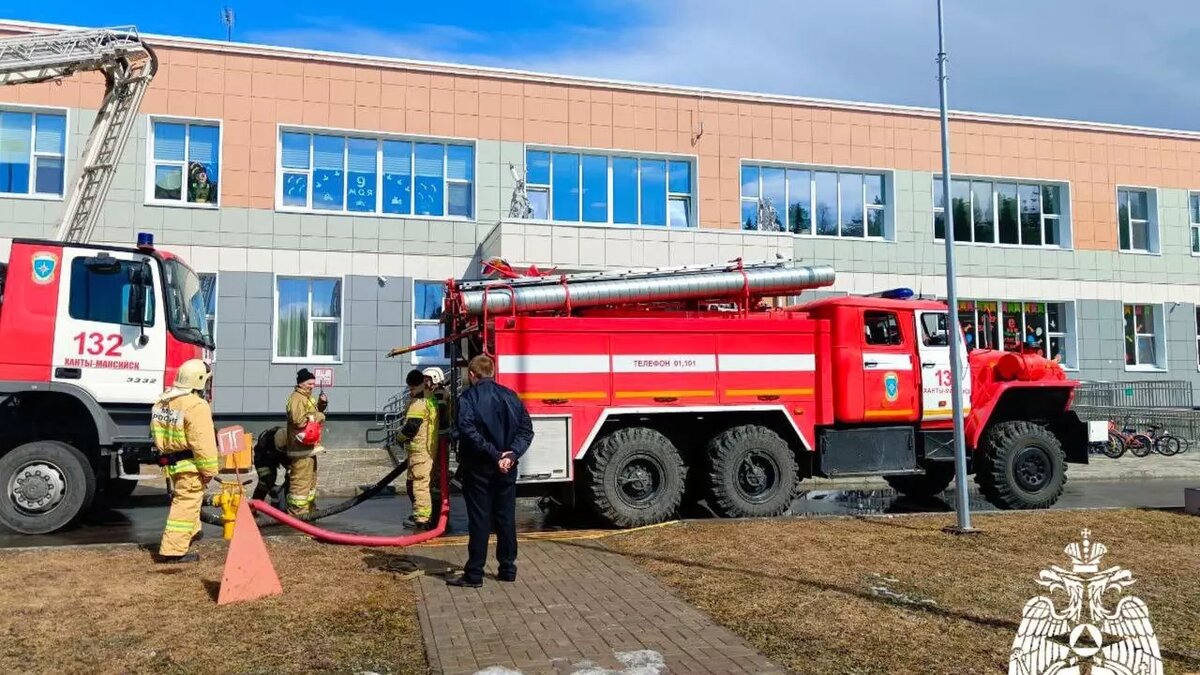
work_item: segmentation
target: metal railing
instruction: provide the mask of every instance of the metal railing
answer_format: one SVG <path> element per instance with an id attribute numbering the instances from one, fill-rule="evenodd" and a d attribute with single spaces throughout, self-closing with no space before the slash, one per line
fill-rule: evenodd
<path id="1" fill-rule="evenodd" d="M 1200 411 L 1184 408 L 1144 408 L 1109 406 L 1085 406 L 1075 405 L 1073 409 L 1084 421 L 1111 421 L 1120 426 L 1128 419 L 1128 424 L 1137 430 L 1143 432 L 1150 426 L 1159 426 L 1174 435 L 1195 442 L 1200 442 Z"/>
<path id="2" fill-rule="evenodd" d="M 1121 382 L 1082 382 L 1076 390 L 1073 407 L 1092 406 L 1130 408 L 1160 408 L 1189 409 L 1195 406 L 1191 382 L 1170 380 L 1157 380 L 1153 381 Z"/>

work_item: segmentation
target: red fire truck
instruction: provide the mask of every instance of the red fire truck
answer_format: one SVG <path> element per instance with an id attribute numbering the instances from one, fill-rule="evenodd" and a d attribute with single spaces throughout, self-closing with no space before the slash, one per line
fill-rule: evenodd
<path id="1" fill-rule="evenodd" d="M 457 365 L 480 352 L 495 357 L 498 381 L 518 391 L 533 417 L 536 438 L 518 468 L 522 494 L 540 493 L 587 506 L 611 524 L 624 527 L 652 524 L 672 517 L 684 499 L 703 498 L 719 516 L 776 516 L 786 511 L 804 477 L 883 476 L 899 493 L 930 496 L 946 489 L 954 475 L 949 339 L 962 333 L 949 330 L 945 303 L 913 299 L 907 288 L 866 297 L 827 298 L 787 307 L 771 307 L 763 299 L 787 297 L 834 283 L 834 269 L 778 263 L 738 264 L 728 266 L 609 274 L 582 274 L 448 282 L 444 317 Z M 1087 462 L 1087 428 L 1069 408 L 1075 385 L 1055 363 L 1034 355 L 976 350 L 962 366 L 969 467 L 986 498 L 1001 508 L 1046 508 L 1058 500 L 1065 482 L 1065 461 Z"/>
<path id="2" fill-rule="evenodd" d="M 48 533 L 70 524 L 90 507 L 98 492 L 121 497 L 134 490 L 139 462 L 150 460 L 149 409 L 184 361 L 204 357 L 212 349 L 199 277 L 181 260 L 168 252 L 156 250 L 150 238 L 143 234 L 136 249 L 45 241 L 17 240 L 12 245 L 8 262 L 0 268 L 0 524 L 26 534 Z"/>

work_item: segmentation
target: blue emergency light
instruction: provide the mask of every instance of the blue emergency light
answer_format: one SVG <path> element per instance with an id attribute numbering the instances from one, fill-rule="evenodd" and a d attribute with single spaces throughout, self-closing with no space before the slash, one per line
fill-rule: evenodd
<path id="1" fill-rule="evenodd" d="M 904 300 L 913 298 L 914 293 L 911 288 L 896 288 L 879 292 L 878 296 L 882 298 L 889 299 Z"/>
<path id="2" fill-rule="evenodd" d="M 153 234 L 149 232 L 139 232 L 137 236 L 137 248 L 140 250 L 154 250 L 154 241 Z"/>

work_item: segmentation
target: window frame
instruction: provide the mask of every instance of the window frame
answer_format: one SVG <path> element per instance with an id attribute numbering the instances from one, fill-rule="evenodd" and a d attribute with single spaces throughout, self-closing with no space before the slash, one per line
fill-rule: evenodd
<path id="1" fill-rule="evenodd" d="M 1200 191 L 1188 191 L 1188 211 L 1189 215 L 1191 252 L 1192 256 L 1200 257 Z"/>
<path id="2" fill-rule="evenodd" d="M 410 287 L 412 300 L 410 314 L 411 325 L 410 330 L 411 334 L 410 345 L 415 345 L 419 343 L 417 337 L 417 325 L 442 325 L 441 321 L 436 321 L 425 319 L 417 319 L 416 312 L 417 284 L 434 284 L 443 286 L 443 303 L 445 298 L 444 281 L 425 279 L 412 278 Z M 421 357 L 418 351 L 412 351 L 411 362 L 413 366 L 450 366 L 450 359 L 444 357 L 438 358 Z"/>
<path id="3" fill-rule="evenodd" d="M 795 237 L 834 240 L 859 241 L 896 241 L 895 230 L 895 170 L 865 167 L 823 165 L 742 158 L 739 162 L 738 181 L 739 191 L 739 208 L 738 231 L 744 233 L 786 234 Z M 763 188 L 763 168 L 776 168 L 788 171 L 804 171 L 809 173 L 809 185 L 810 231 L 806 233 L 790 231 L 787 221 L 791 200 L 791 186 L 785 175 L 784 206 L 776 206 L 776 212 L 782 216 L 783 226 L 779 232 L 762 231 L 760 223 L 755 230 L 746 230 L 740 216 L 743 203 L 755 202 L 757 209 L 757 199 L 761 199 Z M 842 235 L 842 197 L 841 174 L 857 174 L 863 178 L 862 194 L 863 236 Z M 837 209 L 836 219 L 838 230 L 836 235 L 818 234 L 815 210 L 816 198 L 816 173 L 834 173 L 837 177 L 836 193 Z M 743 197 L 741 173 L 747 166 L 759 169 L 759 197 L 754 199 Z M 865 179 L 868 175 L 881 177 L 885 203 L 881 206 L 868 203 L 866 199 L 867 189 Z M 883 234 L 878 236 L 869 235 L 869 213 L 874 210 L 883 212 Z"/>
<path id="4" fill-rule="evenodd" d="M 1027 250 L 1070 251 L 1074 250 L 1073 216 L 1071 206 L 1073 195 L 1071 180 L 969 174 L 951 172 L 952 194 L 954 181 L 966 181 L 971 199 L 969 210 L 972 215 L 971 231 L 972 241 L 953 240 L 956 245 L 978 246 Z M 1020 207 L 1020 188 L 1030 186 L 1037 187 L 1039 198 L 1039 224 L 1042 244 L 1000 243 L 999 194 L 997 186 L 1001 184 L 1010 184 L 1017 187 L 1018 238 L 1023 240 L 1024 236 Z M 991 183 L 993 242 L 974 242 L 974 183 Z M 937 207 L 937 200 L 942 196 L 937 185 L 942 176 L 939 171 L 932 174 L 931 189 L 931 239 L 935 244 L 944 245 L 945 239 L 937 236 L 936 220 L 939 213 L 944 213 L 946 207 Z M 1059 214 L 1047 214 L 1044 208 L 1045 201 L 1042 189 L 1047 186 L 1059 188 Z M 1055 221 L 1061 243 L 1056 245 L 1045 243 L 1047 220 Z"/>
<path id="5" fill-rule="evenodd" d="M 1169 368 L 1169 360 L 1167 350 L 1166 327 L 1166 312 L 1165 303 L 1141 302 L 1121 302 L 1122 311 L 1120 319 L 1122 331 L 1122 344 L 1127 338 L 1125 319 L 1125 308 L 1139 306 L 1155 308 L 1154 333 L 1136 333 L 1136 321 L 1134 336 L 1135 361 L 1140 361 L 1138 354 L 1138 338 L 1145 337 L 1152 337 L 1155 342 L 1155 349 L 1158 353 L 1160 363 L 1150 364 L 1136 363 L 1130 364 L 1125 361 L 1124 348 L 1121 353 L 1126 372 L 1167 372 Z"/>
<path id="6" fill-rule="evenodd" d="M 1158 187 L 1132 185 L 1117 183 L 1113 194 L 1116 207 L 1116 235 L 1119 254 L 1148 255 L 1162 256 L 1161 221 Z M 1132 216 L 1130 220 L 1130 248 L 1122 248 L 1120 238 L 1120 218 L 1121 202 L 1120 195 L 1121 191 L 1132 192 L 1145 192 L 1147 196 L 1147 249 L 1132 249 Z"/>
<path id="7" fill-rule="evenodd" d="M 219 210 L 224 201 L 222 174 L 224 167 L 224 158 L 223 147 L 225 136 L 222 119 L 185 116 L 159 115 L 147 115 L 145 179 L 144 192 L 144 205 L 189 208 L 208 210 Z M 217 154 L 217 173 L 215 180 L 217 187 L 217 203 L 206 203 L 188 202 L 187 197 L 187 166 L 190 160 L 191 146 L 190 127 L 194 126 L 216 126 L 218 135 Z M 157 121 L 172 124 L 181 124 L 185 126 L 185 151 L 182 163 L 171 160 L 155 160 L 154 155 L 154 143 L 155 135 L 154 126 Z M 154 196 L 156 164 L 182 164 L 182 172 L 181 196 L 180 200 L 159 199 Z"/>
<path id="8" fill-rule="evenodd" d="M 1079 370 L 1079 349 L 1078 318 L 1076 301 L 1056 299 L 1009 299 L 993 297 L 970 297 L 959 299 L 959 331 L 965 336 L 961 322 L 967 311 L 961 306 L 965 303 L 972 303 L 971 319 L 975 328 L 976 342 L 978 344 L 979 303 L 991 303 L 996 305 L 996 334 L 998 351 L 1009 351 L 1004 348 L 1004 320 L 1010 313 L 1005 312 L 1005 304 L 1018 304 L 1022 306 L 1019 319 L 1021 324 L 1026 324 L 1025 317 L 1027 313 L 1026 305 L 1033 304 L 1042 305 L 1045 322 L 1043 327 L 1046 358 L 1050 358 L 1050 338 L 1062 338 L 1066 355 L 1059 363 L 1064 371 L 1075 372 Z M 1050 331 L 1048 305 L 1059 305 L 1062 312 L 1060 329 Z"/>
<path id="9" fill-rule="evenodd" d="M 479 209 L 479 143 L 477 139 L 459 137 L 396 133 L 384 131 L 301 125 L 280 122 L 276 124 L 275 137 L 276 141 L 274 210 L 278 212 L 330 216 L 475 222 Z M 382 185 L 383 181 L 383 145 L 385 141 L 407 142 L 413 145 L 410 157 L 410 175 L 415 186 L 415 146 L 421 143 L 468 146 L 472 149 L 471 212 L 469 216 L 449 215 L 449 191 L 445 186 L 450 183 L 462 184 L 466 181 L 447 177 L 448 152 L 443 151 L 443 194 L 442 215 L 430 215 L 411 213 L 390 213 L 383 211 Z M 313 145 L 310 139 L 308 169 L 287 169 L 282 166 L 284 133 L 331 136 L 339 136 L 346 140 L 355 139 L 376 141 L 376 209 L 372 211 L 351 211 L 346 208 L 346 197 L 343 193 L 343 206 L 340 210 L 312 208 Z M 305 207 L 284 204 L 284 173 L 305 173 L 309 179 Z M 343 149 L 342 173 L 346 174 L 349 161 L 348 142 Z M 415 209 L 415 201 L 410 197 L 410 209 Z"/>
<path id="10" fill-rule="evenodd" d="M 1195 317 L 1197 356 L 1197 370 L 1200 371 L 1200 304 L 1194 305 L 1193 306 Z"/>
<path id="11" fill-rule="evenodd" d="M 541 144 L 525 143 L 523 151 L 523 178 L 526 182 L 526 193 L 538 192 L 546 195 L 547 218 L 529 218 L 528 222 L 563 225 L 691 231 L 699 229 L 699 155 Z M 554 220 L 553 215 L 553 157 L 555 153 L 579 156 L 578 169 L 580 191 L 578 220 Z M 583 156 L 605 157 L 606 161 L 607 191 L 607 221 L 583 221 Z M 613 159 L 633 159 L 639 161 L 638 176 L 637 205 L 638 223 L 619 223 L 614 221 L 614 182 Z M 641 160 L 656 160 L 666 162 L 664 177 L 666 198 L 664 202 L 665 221 L 663 225 L 644 224 L 640 222 L 642 210 Z M 529 184 L 528 179 L 528 155 L 529 151 L 544 152 L 550 154 L 550 184 Z M 669 166 L 672 161 L 689 163 L 690 192 L 686 194 L 670 191 Z M 682 228 L 670 226 L 670 205 L 672 201 L 686 199 L 689 224 Z"/>
<path id="12" fill-rule="evenodd" d="M 330 364 L 335 365 L 342 364 L 345 359 L 345 339 L 347 296 L 347 274 L 297 274 L 275 272 L 273 276 L 273 302 L 271 332 L 272 364 L 315 364 L 319 365 Z M 278 353 L 279 317 L 279 282 L 280 278 L 285 279 L 330 280 L 341 280 L 340 315 L 336 320 L 339 326 L 338 335 L 338 355 L 335 357 L 319 355 L 312 355 L 313 335 L 312 296 L 311 283 L 308 294 L 308 306 L 306 356 L 302 357 L 282 356 Z M 332 323 L 329 317 L 319 317 L 317 322 Z"/>
<path id="13" fill-rule="evenodd" d="M 72 187 L 71 165 L 73 158 L 71 143 L 72 123 L 71 109 L 67 107 L 34 105 L 4 102 L 0 104 L 0 112 L 28 113 L 34 116 L 31 128 L 29 162 L 30 169 L 29 180 L 29 191 L 25 193 L 0 192 L 0 199 L 19 199 L 43 201 L 64 201 L 66 195 Z M 36 148 L 37 114 L 60 115 L 64 116 L 64 135 L 62 160 L 63 164 L 63 189 L 62 194 L 36 192 L 36 158 L 41 157 L 60 157 L 50 153 L 37 153 Z"/>

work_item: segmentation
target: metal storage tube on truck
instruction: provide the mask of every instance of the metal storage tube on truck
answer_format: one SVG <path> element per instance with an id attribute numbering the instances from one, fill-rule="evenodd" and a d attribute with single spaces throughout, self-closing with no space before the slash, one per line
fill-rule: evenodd
<path id="1" fill-rule="evenodd" d="M 569 306 L 578 308 L 617 304 L 631 304 L 677 300 L 734 298 L 741 294 L 747 284 L 751 296 L 769 296 L 833 285 L 836 271 L 830 266 L 780 266 L 771 268 L 670 274 L 622 279 L 590 280 L 564 284 L 549 276 L 545 284 L 509 286 L 501 283 L 489 286 L 486 294 L 488 314 L 511 312 L 514 298 L 517 311 L 545 311 L 563 309 Z M 461 296 L 464 309 L 471 315 L 483 315 L 485 289 L 463 291 Z"/>

